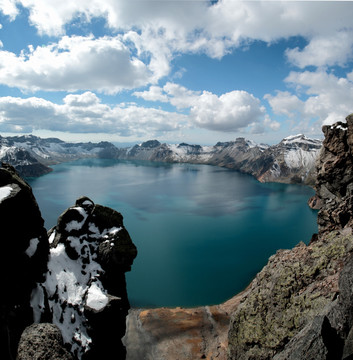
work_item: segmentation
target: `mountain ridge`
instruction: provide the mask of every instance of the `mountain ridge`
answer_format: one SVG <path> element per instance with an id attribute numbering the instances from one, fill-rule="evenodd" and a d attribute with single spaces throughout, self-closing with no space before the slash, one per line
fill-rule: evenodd
<path id="1" fill-rule="evenodd" d="M 224 167 L 252 175 L 261 182 L 303 183 L 313 185 L 315 177 L 315 162 L 322 144 L 320 140 L 311 139 L 301 134 L 287 137 L 277 144 L 271 146 L 263 144 L 258 144 L 244 138 L 238 138 L 233 141 L 219 142 L 212 146 L 205 146 L 184 143 L 176 144 L 161 143 L 157 140 L 149 140 L 131 147 L 120 148 L 108 142 L 90 143 L 68 143 L 56 138 L 43 139 L 32 135 L 9 137 L 0 137 L 0 161 L 9 162 L 24 176 L 40 176 L 51 171 L 50 166 L 62 162 L 72 161 L 83 158 L 99 158 L 154 161 L 177 163 L 186 163 L 205 164 Z"/>

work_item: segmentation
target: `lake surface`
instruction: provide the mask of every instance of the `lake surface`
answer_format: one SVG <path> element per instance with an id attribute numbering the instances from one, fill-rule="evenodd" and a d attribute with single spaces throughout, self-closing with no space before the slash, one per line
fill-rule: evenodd
<path id="1" fill-rule="evenodd" d="M 66 208 L 73 205 L 79 196 L 86 195 L 96 203 L 113 208 L 123 214 L 125 225 L 139 252 L 131 271 L 127 274 L 128 292 L 131 305 L 135 307 L 168 306 L 191 306 L 221 303 L 245 288 L 260 269 L 267 263 L 268 257 L 281 248 L 291 248 L 301 241 L 308 243 L 313 233 L 317 231 L 316 219 L 318 214 L 307 206 L 307 199 L 314 194 L 313 190 L 305 186 L 268 183 L 263 185 L 250 176 L 223 168 L 204 165 L 174 164 L 93 159 L 88 159 L 56 165 L 52 173 L 36 178 L 28 179 L 39 204 L 48 229 L 55 225 L 58 217 Z"/>

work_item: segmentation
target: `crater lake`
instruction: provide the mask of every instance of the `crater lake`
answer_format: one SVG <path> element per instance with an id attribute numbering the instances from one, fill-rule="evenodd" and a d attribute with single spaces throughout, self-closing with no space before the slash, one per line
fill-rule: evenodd
<path id="1" fill-rule="evenodd" d="M 139 252 L 130 272 L 126 274 L 129 299 L 132 307 L 191 306 L 218 304 L 225 301 L 245 288 L 267 262 L 269 257 L 279 249 L 292 248 L 301 241 L 308 243 L 313 233 L 317 232 L 317 212 L 310 209 L 307 204 L 308 198 L 314 194 L 314 190 L 306 186 L 271 183 L 261 183 L 252 177 L 228 169 L 205 165 L 181 164 L 95 159 L 86 159 L 68 163 L 64 163 L 53 166 L 54 171 L 41 177 L 27 179 L 39 204 L 47 229 L 55 225 L 60 214 L 67 208 L 75 204 L 75 200 L 82 195 L 88 196 L 96 203 L 110 207 L 122 213 L 125 225 Z"/>

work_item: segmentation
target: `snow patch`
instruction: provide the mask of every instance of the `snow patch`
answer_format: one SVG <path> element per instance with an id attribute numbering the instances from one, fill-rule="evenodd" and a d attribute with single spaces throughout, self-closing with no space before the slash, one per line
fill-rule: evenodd
<path id="1" fill-rule="evenodd" d="M 25 253 L 30 257 L 32 257 L 35 253 L 37 251 L 37 247 L 39 243 L 39 239 L 38 238 L 34 238 L 30 240 L 30 242 L 29 246 L 26 250 Z"/>
<path id="2" fill-rule="evenodd" d="M 12 187 L 8 186 L 2 186 L 4 187 L 0 187 L 0 203 L 10 195 L 12 190 L 13 190 Z"/>
<path id="3" fill-rule="evenodd" d="M 93 282 L 88 290 L 88 291 L 86 303 L 87 306 L 97 311 L 101 310 L 106 306 L 108 302 L 108 298 L 107 296 L 97 284 L 95 281 L 94 284 Z"/>
<path id="4" fill-rule="evenodd" d="M 318 155 L 319 149 L 313 149 L 309 151 L 305 151 L 300 148 L 290 150 L 284 154 L 284 159 L 286 164 L 289 168 L 294 169 L 302 167 L 309 169 L 313 166 L 314 166 L 316 159 Z"/>
<path id="5" fill-rule="evenodd" d="M 114 227 L 109 229 L 105 229 L 101 232 L 97 226 L 93 223 L 89 223 L 89 225 L 90 237 L 95 238 L 108 238 L 117 234 L 123 228 L 119 227 L 120 228 Z"/>
<path id="6" fill-rule="evenodd" d="M 52 242 L 53 244 L 53 242 L 55 238 L 56 233 L 55 230 L 54 230 L 51 234 L 48 240 L 50 245 Z"/>
<path id="7" fill-rule="evenodd" d="M 340 124 L 336 125 L 332 125 L 330 129 L 332 130 L 335 129 L 340 129 L 344 131 L 345 131 L 349 128 L 348 127 L 344 127 Z"/>

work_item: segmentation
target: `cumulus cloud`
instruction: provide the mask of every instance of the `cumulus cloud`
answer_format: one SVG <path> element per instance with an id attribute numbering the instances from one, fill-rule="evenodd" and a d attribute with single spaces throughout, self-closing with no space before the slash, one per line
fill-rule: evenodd
<path id="1" fill-rule="evenodd" d="M 143 92 L 135 92 L 134 95 L 148 100 L 167 101 L 178 109 L 188 109 L 190 121 L 197 127 L 213 130 L 226 132 L 243 130 L 256 124 L 262 122 L 265 116 L 265 110 L 260 101 L 251 94 L 245 91 L 232 91 L 219 96 L 207 91 L 192 91 L 180 85 L 172 83 L 168 83 L 162 88 L 154 86 L 148 90 Z"/>
<path id="2" fill-rule="evenodd" d="M 0 0 L 0 10 L 4 15 L 9 16 L 10 19 L 13 20 L 15 19 L 19 12 L 16 5 L 16 1 L 14 0 Z"/>
<path id="3" fill-rule="evenodd" d="M 331 73 L 328 73 L 322 70 L 317 71 L 291 72 L 285 80 L 290 86 L 296 89 L 296 95 L 285 92 L 277 92 L 276 96 L 266 95 L 265 97 L 269 102 L 274 112 L 278 114 L 283 114 L 298 120 L 302 125 L 312 119 L 316 120 L 316 131 L 324 124 L 331 124 L 337 121 L 342 121 L 347 115 L 353 111 L 353 82 L 350 74 L 346 77 L 338 77 Z"/>
<path id="4" fill-rule="evenodd" d="M 41 98 L 34 97 L 26 98 L 4 97 L 0 98 L 0 131 L 25 132 L 31 132 L 34 130 L 47 130 L 80 133 L 100 132 L 102 133 L 117 134 L 121 136 L 147 136 L 159 134 L 164 132 L 175 131 L 187 127 L 187 119 L 183 114 L 172 113 L 157 109 L 140 107 L 133 104 L 128 106 L 120 105 L 112 107 L 101 103 L 100 99 L 93 93 L 86 92 L 80 95 L 67 95 L 64 99 L 63 104 L 56 104 Z"/>
<path id="5" fill-rule="evenodd" d="M 353 53 L 353 31 L 349 31 L 341 31 L 336 33 L 331 36 L 318 36 L 312 39 L 310 43 L 302 50 L 298 48 L 290 49 L 286 51 L 286 55 L 289 61 L 300 68 L 304 68 L 308 66 L 315 66 L 319 67 L 339 65 L 340 66 L 344 66 L 348 61 L 352 59 Z"/>
<path id="6" fill-rule="evenodd" d="M 115 92 L 122 88 L 129 89 L 157 81 L 170 73 L 172 59 L 179 53 L 204 53 L 213 58 L 220 58 L 237 47 L 255 40 L 261 40 L 269 43 L 293 36 L 304 36 L 310 42 L 305 49 L 289 49 L 287 53 L 288 59 L 299 66 L 341 64 L 352 56 L 352 47 L 351 20 L 353 4 L 349 2 L 265 1 L 245 1 L 223 0 L 213 4 L 209 1 L 143 1 L 79 0 L 71 2 L 38 0 L 1 0 L 0 11 L 14 18 L 18 14 L 17 3 L 29 10 L 29 22 L 38 29 L 38 33 L 54 36 L 64 36 L 66 27 L 78 19 L 83 23 L 88 23 L 94 18 L 99 17 L 105 19 L 107 25 L 114 33 L 119 32 L 121 36 L 102 39 L 65 38 L 67 49 L 62 50 L 62 41 L 49 47 L 37 49 L 26 57 L 19 58 L 11 54 L 2 54 L 2 60 L 14 60 L 16 80 L 8 75 L 10 84 L 18 83 L 25 88 L 34 89 L 83 89 Z M 103 69 L 109 68 L 108 59 L 112 61 L 111 67 L 117 70 L 110 81 Z M 80 73 L 72 73 L 73 67 L 87 57 L 87 62 Z M 57 61 L 60 69 L 46 65 L 42 72 L 38 67 L 38 63 L 43 64 L 48 61 Z M 88 82 L 87 75 L 91 70 L 92 79 Z M 2 72 L 11 73 L 8 65 Z M 73 57 L 72 65 L 66 60 Z M 57 78 L 58 70 L 64 74 Z M 43 82 L 38 81 L 45 74 Z M 137 52 L 135 58 L 130 54 Z M 2 61 L 3 66 L 10 63 Z M 40 76 L 35 77 L 36 70 Z M 95 79 L 94 70 L 98 74 Z"/>
<path id="7" fill-rule="evenodd" d="M 260 100 L 256 98 L 251 94 L 244 91 L 234 91 L 224 94 L 219 97 L 211 93 L 204 91 L 197 101 L 192 107 L 190 112 L 195 123 L 200 127 L 212 130 L 225 131 L 236 131 L 240 129 L 243 129 L 260 121 L 264 114 L 264 109 L 261 105 Z"/>
<path id="8" fill-rule="evenodd" d="M 280 115 L 284 115 L 292 117 L 298 112 L 302 112 L 304 107 L 304 103 L 295 95 L 287 91 L 277 91 L 276 95 L 274 96 L 267 94 L 264 97 L 270 104 L 274 113 Z"/>
<path id="9" fill-rule="evenodd" d="M 31 47 L 17 56 L 13 53 L 6 51 L 0 51 L 0 83 L 10 86 L 32 91 L 41 90 L 63 90 L 67 91 L 86 90 L 96 90 L 114 94 L 122 89 L 134 88 L 149 83 L 150 72 L 143 62 L 131 56 L 129 50 L 118 37 L 105 37 L 97 39 L 91 37 L 69 37 L 65 36 L 58 43 L 45 46 Z"/>

